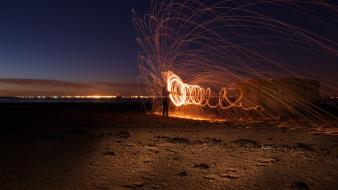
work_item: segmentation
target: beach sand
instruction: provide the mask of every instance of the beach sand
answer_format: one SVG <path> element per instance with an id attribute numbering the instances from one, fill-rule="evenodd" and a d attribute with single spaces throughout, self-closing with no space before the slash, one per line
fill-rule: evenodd
<path id="1" fill-rule="evenodd" d="M 0 149 L 0 189 L 59 189 L 199 189 L 338 189 L 338 136 L 323 134 L 313 134 L 305 131 L 295 124 L 272 122 L 254 122 L 246 124 L 230 122 L 214 123 L 174 118 L 164 119 L 158 116 L 150 115 L 143 113 L 139 104 L 118 105 L 114 104 L 69 104 L 8 104 L 0 105 L 1 122 Z"/>

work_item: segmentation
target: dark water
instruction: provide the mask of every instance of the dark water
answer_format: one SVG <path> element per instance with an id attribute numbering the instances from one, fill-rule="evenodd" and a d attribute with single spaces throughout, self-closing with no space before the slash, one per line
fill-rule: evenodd
<path id="1" fill-rule="evenodd" d="M 0 98 L 0 103 L 11 103 L 9 104 L 18 103 L 48 103 L 46 104 L 53 103 L 112 103 L 110 104 L 119 103 L 130 103 L 147 102 L 147 99 L 126 98 L 121 98 L 105 99 L 77 98 L 47 98 L 43 99 L 33 98 Z"/>

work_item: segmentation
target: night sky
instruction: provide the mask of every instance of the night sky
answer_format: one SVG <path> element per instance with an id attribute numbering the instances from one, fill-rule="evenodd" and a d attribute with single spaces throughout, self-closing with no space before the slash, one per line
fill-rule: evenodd
<path id="1" fill-rule="evenodd" d="M 0 80 L 6 83 L 0 83 L 0 95 L 17 95 L 9 91 L 28 91 L 27 93 L 40 94 L 33 91 L 40 91 L 52 94 L 48 88 L 53 87 L 53 91 L 63 91 L 64 81 L 71 81 L 68 87 L 84 89 L 83 85 L 73 84 L 74 83 L 111 83 L 111 87 L 106 84 L 109 93 L 131 93 L 137 82 L 137 53 L 139 49 L 136 39 L 137 35 L 132 22 L 132 8 L 143 15 L 149 4 L 147 0 L 125 0 L 121 1 L 87 0 L 72 1 L 66 0 L 29 0 L 0 1 Z M 39 86 L 39 89 L 34 89 L 33 86 Z M 23 92 L 18 95 L 26 94 Z"/>
<path id="2" fill-rule="evenodd" d="M 6 0 L 0 2 L 0 96 L 35 95 L 68 95 L 101 94 L 115 94 L 130 95 L 143 93 L 137 79 L 138 74 L 137 57 L 139 46 L 136 41 L 137 34 L 132 21 L 132 9 L 142 16 L 146 11 L 150 3 L 150 0 L 81 0 L 77 1 L 63 0 Z M 320 56 L 308 59 L 314 61 L 313 65 L 306 66 L 315 71 L 320 70 L 323 74 L 335 81 L 338 81 L 337 72 L 337 56 L 330 56 L 325 59 Z M 337 42 L 337 28 L 330 28 L 330 31 L 317 26 L 310 26 L 316 31 L 326 32 L 329 38 Z M 288 19 L 296 22 L 303 23 L 308 27 L 304 21 L 299 18 L 293 17 L 288 14 Z M 333 26 L 338 23 L 336 17 L 330 21 Z M 321 12 L 327 22 L 331 18 L 325 18 L 325 12 Z M 281 11 L 280 15 L 285 18 L 286 14 Z M 326 67 L 318 62 L 327 62 Z M 276 9 L 270 11 L 278 13 Z M 298 62 L 296 59 L 289 62 Z"/>

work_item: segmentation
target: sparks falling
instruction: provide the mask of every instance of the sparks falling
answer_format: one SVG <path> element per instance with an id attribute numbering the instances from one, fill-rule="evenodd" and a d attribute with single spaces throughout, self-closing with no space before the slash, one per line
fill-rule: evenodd
<path id="1" fill-rule="evenodd" d="M 292 53 L 303 58 L 304 63 L 311 61 L 310 55 L 314 52 L 320 52 L 337 59 L 338 55 L 337 44 L 334 40 L 296 24 L 289 22 L 266 13 L 263 9 L 267 7 L 279 8 L 307 18 L 315 24 L 325 22 L 311 12 L 308 8 L 323 9 L 329 9 L 328 14 L 337 17 L 336 6 L 323 2 L 302 2 L 294 1 L 290 2 L 268 1 L 261 2 L 231 1 L 221 1 L 211 4 L 196 0 L 178 1 L 153 2 L 149 12 L 142 20 L 134 12 L 134 22 L 139 34 L 138 41 L 142 48 L 139 59 L 140 78 L 144 81 L 149 96 L 157 97 L 161 96 L 161 90 L 164 85 L 170 93 L 170 98 L 173 105 L 171 109 L 172 114 L 180 117 L 234 120 L 245 120 L 278 119 L 285 117 L 302 120 L 312 123 L 330 122 L 338 119 L 315 104 L 320 96 L 320 86 L 324 89 L 336 90 L 337 82 L 327 78 L 318 73 L 288 63 L 291 56 L 282 52 L 287 50 Z M 153 100 L 153 112 L 159 112 L 161 105 L 158 99 Z"/>

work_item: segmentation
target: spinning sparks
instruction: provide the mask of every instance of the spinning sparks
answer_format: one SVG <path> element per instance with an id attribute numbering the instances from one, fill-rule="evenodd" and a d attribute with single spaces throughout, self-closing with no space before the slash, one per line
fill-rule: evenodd
<path id="1" fill-rule="evenodd" d="M 302 120 L 312 123 L 321 123 L 325 121 L 336 121 L 337 117 L 329 113 L 317 104 L 320 98 L 320 93 L 327 91 L 337 91 L 337 81 L 327 78 L 321 73 L 316 70 L 307 70 L 315 60 L 312 56 L 320 57 L 322 68 L 325 60 L 337 63 L 338 51 L 338 43 L 329 36 L 325 36 L 310 28 L 306 28 L 303 23 L 298 23 L 278 17 L 274 12 L 281 12 L 295 14 L 314 25 L 321 27 L 335 27 L 324 20 L 328 17 L 337 18 L 337 7 L 324 2 L 290 1 L 218 1 L 211 3 L 195 0 L 179 1 L 171 0 L 169 1 L 153 1 L 150 11 L 141 19 L 134 12 L 134 22 L 139 34 L 138 41 L 142 48 L 142 52 L 138 56 L 139 61 L 140 79 L 144 82 L 149 96 L 156 97 L 161 97 L 162 88 L 166 87 L 170 93 L 171 107 L 171 115 L 188 118 L 205 118 L 211 120 L 252 120 L 290 118 Z M 161 112 L 161 100 L 154 98 L 153 103 L 153 112 Z M 323 8 L 327 14 L 325 18 L 312 12 Z"/>
<path id="2" fill-rule="evenodd" d="M 167 81 L 167 89 L 170 93 L 169 97 L 174 105 L 179 107 L 179 106 L 192 104 L 202 106 L 208 106 L 211 108 L 216 108 L 218 107 L 222 109 L 228 109 L 234 107 L 241 107 L 246 110 L 253 109 L 257 109 L 258 106 L 247 108 L 242 105 L 241 100 L 243 97 L 243 90 L 239 88 L 237 89 L 231 89 L 224 87 L 220 90 L 217 104 L 213 105 L 210 103 L 211 95 L 211 88 L 203 88 L 197 85 L 192 85 L 186 84 L 181 80 L 182 79 L 170 71 L 169 72 L 165 73 Z M 237 90 L 239 93 L 238 97 L 234 98 L 229 96 L 229 90 Z"/>

